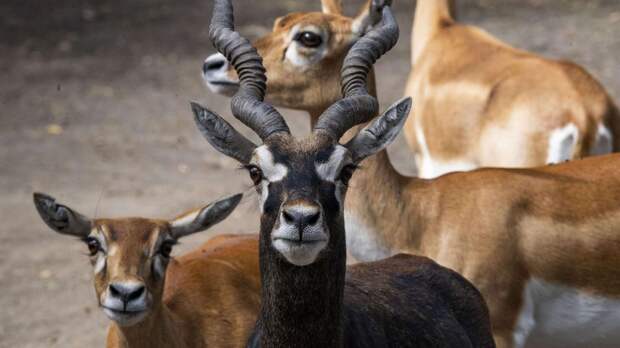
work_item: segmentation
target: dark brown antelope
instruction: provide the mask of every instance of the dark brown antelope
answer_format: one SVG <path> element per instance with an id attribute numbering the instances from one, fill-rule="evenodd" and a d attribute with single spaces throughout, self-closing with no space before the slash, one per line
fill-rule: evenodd
<path id="1" fill-rule="evenodd" d="M 233 98 L 231 108 L 234 115 L 259 135 L 263 143 L 258 147 L 243 136 L 221 117 L 193 102 L 192 106 L 198 126 L 209 142 L 219 151 L 239 161 L 246 167 L 260 197 L 261 219 L 259 248 L 262 288 L 262 306 L 250 346 L 277 347 L 493 347 L 486 306 L 477 290 L 461 276 L 423 257 L 400 255 L 381 261 L 346 268 L 345 224 L 343 210 L 348 181 L 361 161 L 387 146 L 398 134 L 410 109 L 410 98 L 400 101 L 342 146 L 338 141 L 341 135 L 351 127 L 370 120 L 377 114 L 378 103 L 366 90 L 367 74 L 374 62 L 396 43 L 398 28 L 389 8 L 384 7 L 382 24 L 356 43 L 346 58 L 342 72 L 345 98 L 328 109 L 318 121 L 312 134 L 303 139 L 293 138 L 283 118 L 275 108 L 263 102 L 266 79 L 260 57 L 248 41 L 234 31 L 231 1 L 216 0 L 210 33 L 216 47 L 234 66 L 240 77 L 240 88 Z"/>
<path id="2" fill-rule="evenodd" d="M 171 257 L 172 246 L 182 237 L 205 230 L 226 218 L 240 202 L 241 195 L 231 196 L 171 220 L 136 218 L 106 219 L 90 219 L 45 194 L 34 194 L 36 208 L 46 224 L 56 232 L 79 238 L 86 243 L 94 270 L 94 284 L 99 305 L 108 318 L 112 321 L 108 331 L 107 348 L 169 347 L 244 347 L 253 326 L 259 309 L 260 293 L 258 258 L 258 242 L 256 236 L 228 235 L 215 237 L 193 251 L 179 257 Z"/>

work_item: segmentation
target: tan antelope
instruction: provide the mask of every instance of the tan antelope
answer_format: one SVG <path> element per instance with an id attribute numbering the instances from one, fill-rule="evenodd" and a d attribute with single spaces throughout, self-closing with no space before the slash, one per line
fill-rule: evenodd
<path id="1" fill-rule="evenodd" d="M 496 344 L 501 347 L 584 347 L 616 347 L 620 341 L 620 255 L 617 251 L 620 245 L 620 156 L 614 155 L 544 168 L 521 170 L 487 169 L 470 173 L 453 174 L 434 180 L 424 180 L 402 176 L 392 166 L 384 150 L 366 160 L 350 181 L 345 210 L 346 227 L 357 232 L 347 234 L 347 248 L 357 260 L 369 261 L 404 252 L 424 255 L 447 267 L 457 270 L 476 285 L 483 294 L 489 306 Z M 264 58 L 264 64 L 269 75 L 267 100 L 289 108 L 296 95 L 313 95 L 308 89 L 325 93 L 314 92 L 320 100 L 314 103 L 326 107 L 341 97 L 340 91 L 322 87 L 328 84 L 322 80 L 313 80 L 317 70 L 323 69 L 324 61 L 318 60 L 305 68 L 313 73 L 304 86 L 287 84 L 284 73 L 293 74 L 295 67 L 286 60 L 277 61 Z M 259 54 L 268 56 L 282 54 L 281 38 L 287 36 L 284 28 L 276 26 L 274 32 L 256 42 Z M 329 36 L 352 35 L 344 26 L 332 33 L 328 24 L 332 14 L 315 14 L 294 14 L 297 19 L 322 18 L 311 23 Z M 323 109 L 312 107 L 302 109 L 309 112 L 314 127 Z M 289 95 L 271 94 L 273 84 Z M 237 86 L 236 74 L 229 73 L 230 81 Z M 289 22 L 288 28 L 295 28 L 295 22 Z"/>
<path id="2" fill-rule="evenodd" d="M 398 36 L 398 28 L 389 8 L 384 7 L 382 23 L 354 45 L 344 62 L 343 75 L 345 98 L 332 106 L 321 116 L 311 135 L 300 140 L 292 136 L 285 121 L 276 109 L 263 102 L 266 80 L 260 57 L 250 43 L 234 31 L 231 0 L 216 0 L 209 34 L 215 45 L 241 73 L 240 87 L 231 104 L 232 113 L 260 136 L 263 144 L 256 146 L 218 115 L 194 103 L 192 107 L 198 127 L 217 150 L 237 160 L 246 167 L 260 197 L 260 261 L 262 288 L 261 309 L 249 347 L 494 347 L 486 306 L 478 291 L 461 276 L 423 257 L 400 255 L 382 261 L 346 267 L 346 249 L 343 211 L 348 182 L 360 161 L 388 145 L 400 131 L 409 112 L 411 100 L 407 98 L 397 103 L 369 126 L 360 131 L 350 142 L 342 145 L 337 141 L 347 129 L 373 118 L 378 110 L 378 102 L 366 92 L 366 76 L 375 60 L 394 45 Z M 357 232 L 348 228 L 346 234 Z"/>
<path id="3" fill-rule="evenodd" d="M 509 46 L 477 27 L 457 23 L 453 18 L 451 9 L 455 2 L 451 0 L 418 0 L 412 32 L 411 70 L 405 93 L 416 101 L 416 106 L 405 127 L 406 138 L 414 153 L 420 177 L 431 178 L 451 171 L 468 170 L 480 167 L 528 167 L 561 162 L 572 159 L 620 151 L 620 115 L 611 98 L 597 80 L 580 66 L 568 61 L 547 59 Z"/>
<path id="4" fill-rule="evenodd" d="M 207 347 L 244 347 L 253 327 L 260 304 L 260 283 L 258 261 L 258 241 L 256 236 L 228 235 L 215 237 L 193 251 L 179 257 L 171 257 L 172 248 L 179 238 L 204 230 L 226 218 L 239 203 L 242 195 L 231 196 L 171 220 L 136 218 L 106 219 L 90 219 L 45 194 L 35 193 L 34 200 L 37 210 L 46 224 L 56 232 L 80 238 L 86 243 L 94 271 L 94 284 L 99 306 L 112 322 L 108 331 L 107 348 Z"/>
<path id="5" fill-rule="evenodd" d="M 405 93 L 417 102 L 405 127 L 405 136 L 414 151 L 419 177 L 432 178 L 448 172 L 489 166 L 510 167 L 535 166 L 620 150 L 620 113 L 602 86 L 581 67 L 570 62 L 546 59 L 508 46 L 479 28 L 457 24 L 452 18 L 450 9 L 454 4 L 448 0 L 418 0 L 412 38 L 412 68 Z M 266 99 L 275 104 L 309 111 L 314 121 L 339 96 L 338 73 L 346 50 L 374 21 L 377 4 L 369 1 L 356 18 L 342 17 L 340 1 L 323 0 L 323 13 L 295 13 L 276 19 L 272 33 L 253 43 L 264 58 L 269 78 L 269 93 Z M 232 95 L 238 86 L 236 73 L 219 53 L 207 58 L 203 66 L 203 76 L 209 88 L 216 93 Z M 373 79 L 369 90 L 374 91 Z"/>

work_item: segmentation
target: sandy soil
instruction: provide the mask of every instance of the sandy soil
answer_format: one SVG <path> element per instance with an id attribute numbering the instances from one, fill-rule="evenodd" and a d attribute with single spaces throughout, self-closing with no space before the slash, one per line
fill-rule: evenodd
<path id="1" fill-rule="evenodd" d="M 228 99 L 208 93 L 199 76 L 202 60 L 213 51 L 207 37 L 211 1 L 119 0 L 42 0 L 38 1 L 3 0 L 0 9 L 0 211 L 0 347 L 79 347 L 102 346 L 107 322 L 96 306 L 90 271 L 83 244 L 50 232 L 36 215 L 31 198 L 33 190 L 50 193 L 85 214 L 101 216 L 139 215 L 166 218 L 229 193 L 249 188 L 249 181 L 234 162 L 214 152 L 194 127 L 187 100 L 197 100 L 228 116 Z M 461 20 L 484 27 L 511 44 L 552 57 L 565 57 L 585 65 L 620 101 L 620 3 L 614 0 L 568 1 L 537 0 L 521 1 L 463 0 L 459 7 Z M 397 0 L 395 5 L 402 32 L 400 44 L 378 64 L 380 97 L 384 107 L 400 96 L 408 69 L 409 35 L 414 2 Z M 319 1 L 259 1 L 237 0 L 237 22 L 241 31 L 251 36 L 270 30 L 273 18 L 293 10 L 317 10 Z M 209 232 L 189 238 L 174 252 L 181 253 L 218 232 L 256 232 L 257 208 L 250 199 L 227 220 Z M 409 173 L 413 167 L 401 139 L 391 150 L 396 166 Z M 305 115 L 286 110 L 295 133 L 308 131 Z"/>

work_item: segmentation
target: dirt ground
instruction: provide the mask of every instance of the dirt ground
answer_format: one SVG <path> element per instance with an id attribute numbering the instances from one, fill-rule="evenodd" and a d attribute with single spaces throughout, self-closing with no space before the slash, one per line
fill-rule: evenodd
<path id="1" fill-rule="evenodd" d="M 215 198 L 249 188 L 249 179 L 237 168 L 237 164 L 212 150 L 194 126 L 187 101 L 196 99 L 228 117 L 228 99 L 208 93 L 199 76 L 202 60 L 213 51 L 207 35 L 212 2 L 203 0 L 105 0 L 2 0 L 0 7 L 0 224 L 0 347 L 87 347 L 103 345 L 107 321 L 97 307 L 91 282 L 91 270 L 82 243 L 53 233 L 39 220 L 32 203 L 32 191 L 47 192 L 88 215 L 170 217 Z M 613 0 L 536 0 L 522 1 L 464 0 L 459 3 L 460 20 L 481 26 L 511 44 L 549 56 L 568 58 L 586 66 L 620 101 L 620 2 Z M 409 66 L 409 40 L 414 1 L 395 0 L 395 6 L 402 33 L 399 45 L 377 64 L 380 100 L 385 107 L 401 95 Z M 260 1 L 236 0 L 238 29 L 252 38 L 271 29 L 273 18 L 293 10 L 319 10 L 319 1 Z M 258 214 L 255 202 L 250 198 L 226 221 L 206 233 L 189 238 L 174 252 L 178 254 L 221 232 L 256 232 Z M 393 162 L 403 171 L 412 173 L 411 159 L 401 140 L 391 149 Z M 302 113 L 285 110 L 295 133 L 308 132 L 307 118 Z"/>

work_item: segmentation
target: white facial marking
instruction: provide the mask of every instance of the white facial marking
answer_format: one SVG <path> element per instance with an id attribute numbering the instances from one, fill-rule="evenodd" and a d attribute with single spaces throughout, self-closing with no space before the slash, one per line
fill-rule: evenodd
<path id="1" fill-rule="evenodd" d="M 345 208 L 345 219 L 346 239 L 347 249 L 355 259 L 361 262 L 366 262 L 379 260 L 391 256 L 393 253 L 377 238 L 377 234 L 370 225 L 364 223 L 362 219 L 357 218 L 356 215 Z"/>
<path id="2" fill-rule="evenodd" d="M 549 145 L 546 163 L 550 164 L 563 162 L 569 160 L 573 157 L 574 150 L 578 140 L 579 133 L 577 127 L 572 123 L 568 123 L 566 126 L 553 130 L 549 137 Z"/>
<path id="3" fill-rule="evenodd" d="M 334 183 L 346 163 L 345 157 L 348 153 L 347 149 L 343 146 L 337 144 L 335 148 L 331 154 L 327 162 L 315 162 L 315 166 L 317 174 L 321 180 L 330 182 Z"/>
<path id="4" fill-rule="evenodd" d="M 153 268 L 154 272 L 159 279 L 163 278 L 165 274 L 165 270 L 163 256 L 161 255 L 155 255 L 153 259 Z"/>
<path id="5" fill-rule="evenodd" d="M 288 169 L 285 165 L 274 162 L 274 159 L 272 154 L 266 145 L 262 145 L 255 149 L 254 155 L 254 159 L 259 167 L 262 171 L 266 179 L 270 182 L 274 182 L 281 181 L 288 174 Z"/>
<path id="6" fill-rule="evenodd" d="M 541 279 L 533 278 L 527 282 L 524 292 L 525 302 L 514 335 L 515 347 L 536 347 L 557 348 L 589 347 L 606 348 L 617 347 L 620 340 L 620 300 L 588 294 L 578 289 L 547 282 Z"/>
<path id="7" fill-rule="evenodd" d="M 300 25 L 296 25 L 291 30 L 286 38 L 285 38 L 287 46 L 285 57 L 292 65 L 302 68 L 301 70 L 304 71 L 309 67 L 324 58 L 327 53 L 327 48 L 325 35 L 321 32 L 320 28 L 313 25 L 307 26 L 302 28 Z M 322 44 L 315 48 L 305 47 L 294 39 L 297 34 L 305 31 L 309 31 L 322 37 Z M 300 51 L 305 51 L 311 54 L 304 54 Z"/>
<path id="8" fill-rule="evenodd" d="M 603 125 L 604 124 L 599 124 L 595 138 L 593 146 L 591 148 L 590 155 L 599 155 L 611 153 L 613 150 L 613 136 L 608 128 Z"/>
<path id="9" fill-rule="evenodd" d="M 261 196 L 259 202 L 261 214 L 263 212 L 265 203 L 268 196 L 268 184 L 271 182 L 277 182 L 283 180 L 288 173 L 288 168 L 282 164 L 275 163 L 272 154 L 266 145 L 261 145 L 255 149 L 253 157 L 251 162 L 258 166 L 262 171 L 265 178 L 261 184 Z"/>
<path id="10" fill-rule="evenodd" d="M 304 225 L 301 231 L 298 224 L 286 220 L 281 212 L 277 227 L 272 232 L 271 238 L 273 247 L 278 251 L 291 263 L 298 266 L 304 266 L 312 263 L 317 259 L 318 255 L 327 245 L 329 238 L 323 223 L 322 215 L 319 215 L 318 219 L 311 224 Z M 288 212 L 296 216 L 312 216 L 321 213 L 320 207 L 316 206 L 298 204 L 293 206 L 283 207 Z"/>
<path id="11" fill-rule="evenodd" d="M 338 176 L 345 165 L 350 163 L 346 161 L 346 157 L 350 155 L 347 149 L 341 145 L 336 145 L 336 146 L 327 162 L 315 162 L 315 169 L 320 179 L 332 183 L 336 183 L 335 196 L 342 211 L 343 205 L 343 194 L 345 190 L 345 185 L 340 182 L 336 182 Z"/>
<path id="12" fill-rule="evenodd" d="M 91 231 L 90 237 L 97 239 L 102 250 L 98 252 L 95 256 L 96 256 L 93 273 L 97 274 L 103 271 L 106 265 L 107 256 L 110 251 L 115 253 L 117 248 L 112 248 L 108 249 L 105 236 L 102 231 L 102 230 L 107 228 L 105 226 L 101 226 L 100 229 L 96 228 Z"/>
<path id="13" fill-rule="evenodd" d="M 415 131 L 416 137 L 420 150 L 419 171 L 418 175 L 420 178 L 429 179 L 437 177 L 451 172 L 460 171 L 470 171 L 479 167 L 474 163 L 466 161 L 440 161 L 433 159 L 428 148 L 425 137 L 420 118 L 416 118 Z"/>

